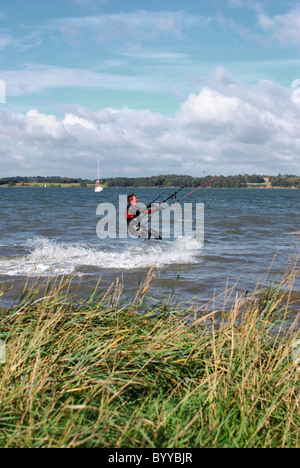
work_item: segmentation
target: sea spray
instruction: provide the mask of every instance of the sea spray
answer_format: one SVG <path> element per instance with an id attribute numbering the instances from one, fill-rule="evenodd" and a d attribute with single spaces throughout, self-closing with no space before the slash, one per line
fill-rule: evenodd
<path id="1" fill-rule="evenodd" d="M 117 245 L 118 241 L 108 243 L 104 241 L 94 244 L 78 243 L 72 244 L 56 242 L 47 238 L 35 238 L 27 240 L 26 245 L 27 254 L 19 256 L 0 259 L 0 269 L 6 276 L 24 276 L 30 274 L 37 276 L 43 275 L 72 274 L 78 275 L 89 274 L 89 268 L 125 270 L 129 270 L 149 268 L 155 263 L 159 267 L 182 264 L 192 264 L 197 262 L 202 248 L 202 243 L 193 238 L 184 237 L 172 241 L 156 242 L 145 242 L 138 240 L 123 241 Z"/>

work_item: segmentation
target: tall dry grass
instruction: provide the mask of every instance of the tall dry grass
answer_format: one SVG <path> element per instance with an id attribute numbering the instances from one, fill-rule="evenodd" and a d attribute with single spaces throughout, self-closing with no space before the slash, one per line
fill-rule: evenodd
<path id="1" fill-rule="evenodd" d="M 295 268 L 284 276 L 278 284 L 272 283 L 249 294 L 235 297 L 230 307 L 224 307 L 222 311 L 208 311 L 203 315 L 196 306 L 177 305 L 171 297 L 154 303 L 149 298 L 149 288 L 154 272 L 153 268 L 133 299 L 122 302 L 122 285 L 117 282 L 107 291 L 101 291 L 98 284 L 88 299 L 79 301 L 71 293 L 72 280 L 66 278 L 26 284 L 18 304 L 0 317 L 0 338 L 6 342 L 7 360 L 0 368 L 0 447 L 154 447 L 158 448 L 199 447 L 299 447 L 299 368 L 291 357 L 292 345 L 299 336 L 297 306 L 292 299 L 293 282 L 297 272 Z"/>

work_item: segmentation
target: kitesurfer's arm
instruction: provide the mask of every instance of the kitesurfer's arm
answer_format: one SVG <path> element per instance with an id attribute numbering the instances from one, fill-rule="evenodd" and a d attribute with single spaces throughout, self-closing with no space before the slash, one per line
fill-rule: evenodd
<path id="1" fill-rule="evenodd" d="M 158 206 L 153 208 L 149 208 L 149 204 L 147 208 L 147 210 L 143 213 L 153 213 L 157 211 L 161 211 L 165 209 L 164 207 Z"/>

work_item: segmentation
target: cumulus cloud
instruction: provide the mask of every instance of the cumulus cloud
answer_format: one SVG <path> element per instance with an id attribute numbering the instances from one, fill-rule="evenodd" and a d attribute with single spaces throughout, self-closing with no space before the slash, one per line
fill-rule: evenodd
<path id="1" fill-rule="evenodd" d="M 299 126 L 300 106 L 292 102 L 290 91 L 272 82 L 262 81 L 255 86 L 239 85 L 226 76 L 226 71 L 218 69 L 210 85 L 202 88 L 198 94 L 190 94 L 177 112 L 170 114 L 155 113 L 148 110 L 118 109 L 105 109 L 94 111 L 77 106 L 69 106 L 63 119 L 53 115 L 42 114 L 36 110 L 31 110 L 25 114 L 0 112 L 0 136 L 1 140 L 0 159 L 2 174 L 18 175 L 65 175 L 95 178 L 95 161 L 100 157 L 103 177 L 116 176 L 139 176 L 166 173 L 182 173 L 194 162 L 200 159 L 202 168 L 208 168 L 212 174 L 260 173 L 269 174 L 286 173 L 300 173 L 299 153 L 300 149 Z"/>
<path id="2" fill-rule="evenodd" d="M 38 110 L 32 109 L 26 113 L 24 122 L 26 135 L 31 139 L 39 140 L 43 142 L 45 140 L 60 140 L 64 138 L 64 131 L 62 123 L 53 115 L 41 114 Z"/>
<path id="3" fill-rule="evenodd" d="M 63 122 L 64 125 L 78 125 L 84 128 L 95 130 L 96 128 L 94 124 L 90 121 L 73 114 L 67 114 L 64 119 Z"/>

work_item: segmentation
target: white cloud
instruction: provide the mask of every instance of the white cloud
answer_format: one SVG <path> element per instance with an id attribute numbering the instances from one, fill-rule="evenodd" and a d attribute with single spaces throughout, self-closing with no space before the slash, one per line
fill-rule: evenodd
<path id="1" fill-rule="evenodd" d="M 5 28 L 0 28 L 0 50 L 10 49 L 15 50 L 22 53 L 30 49 L 38 47 L 41 43 L 41 31 L 31 31 L 30 33 L 20 36 L 20 37 L 14 33 L 7 27 Z M 0 13 L 0 22 L 1 20 L 1 11 Z"/>
<path id="2" fill-rule="evenodd" d="M 285 14 L 281 15 L 277 15 L 272 18 L 262 13 L 259 17 L 259 24 L 263 30 L 272 36 L 276 40 L 281 43 L 285 45 L 300 44 L 300 7 L 294 8 L 289 12 Z"/>
<path id="3" fill-rule="evenodd" d="M 53 115 L 49 115 L 41 114 L 38 110 L 32 109 L 26 113 L 25 124 L 25 129 L 26 135 L 30 138 L 41 141 L 48 140 L 60 140 L 64 138 L 64 129 L 62 123 Z"/>
<path id="4" fill-rule="evenodd" d="M 64 119 L 63 122 L 64 125 L 79 125 L 84 128 L 95 130 L 95 125 L 90 121 L 83 118 L 77 116 L 73 114 L 67 114 Z"/>
<path id="5" fill-rule="evenodd" d="M 153 89 L 154 84 L 138 77 L 130 76 L 123 76 L 111 73 L 102 73 L 91 70 L 84 70 L 76 68 L 67 68 L 55 66 L 29 64 L 21 70 L 14 70 L 2 72 L 0 77 L 7 83 L 7 96 L 22 96 L 43 91 L 43 89 L 73 87 L 121 90 L 146 90 Z"/>
<path id="6" fill-rule="evenodd" d="M 14 41 L 12 37 L 6 32 L 1 32 L 1 28 L 0 31 L 0 50 L 3 50 L 13 45 Z"/>
<path id="7" fill-rule="evenodd" d="M 73 41 L 75 34 L 94 34 L 97 42 L 108 42 L 114 40 L 136 40 L 141 41 L 158 39 L 162 36 L 167 35 L 175 37 L 183 37 L 185 32 L 195 27 L 207 27 L 211 22 L 210 18 L 199 15 L 188 14 L 186 11 L 179 11 L 175 12 L 169 11 L 151 12 L 143 10 L 127 13 L 124 12 L 112 14 L 104 14 L 95 16 L 75 17 L 59 19 L 53 21 L 47 25 L 46 29 L 54 29 L 60 31 L 66 39 Z"/>
<path id="8" fill-rule="evenodd" d="M 163 11 L 151 12 L 143 10 L 136 11 L 84 16 L 60 17 L 35 26 L 23 24 L 18 32 L 0 28 L 0 50 L 9 47 L 23 52 L 29 49 L 53 43 L 57 50 L 60 39 L 73 46 L 81 48 L 94 47 L 114 41 L 125 43 L 140 43 L 144 41 L 156 41 L 166 37 L 177 39 L 187 38 L 187 34 L 194 28 L 206 28 L 212 23 L 212 18 L 194 14 L 190 14 L 184 11 Z M 90 0 L 71 0 L 86 9 Z"/>
<path id="9" fill-rule="evenodd" d="M 261 5 L 260 1 L 256 1 L 252 0 L 253 1 L 245 0 L 228 0 L 228 5 L 233 8 L 237 7 L 238 8 L 247 8 L 252 9 L 256 11 L 261 11 L 262 9 L 262 3 Z"/>
<path id="10" fill-rule="evenodd" d="M 25 114 L 0 112 L 0 164 L 2 175 L 52 174 L 94 178 L 96 158 L 100 157 L 103 177 L 112 176 L 138 176 L 165 173 L 183 173 L 192 162 L 201 159 L 202 169 L 209 167 L 212 174 L 257 173 L 274 174 L 286 172 L 300 174 L 300 143 L 299 132 L 300 106 L 293 103 L 291 97 L 292 91 L 268 81 L 262 81 L 256 86 L 240 85 L 225 77 L 227 71 L 218 69 L 210 86 L 203 87 L 198 94 L 190 94 L 178 111 L 171 115 L 130 109 L 106 109 L 93 111 L 77 106 L 69 106 L 63 119 L 31 110 Z"/>

